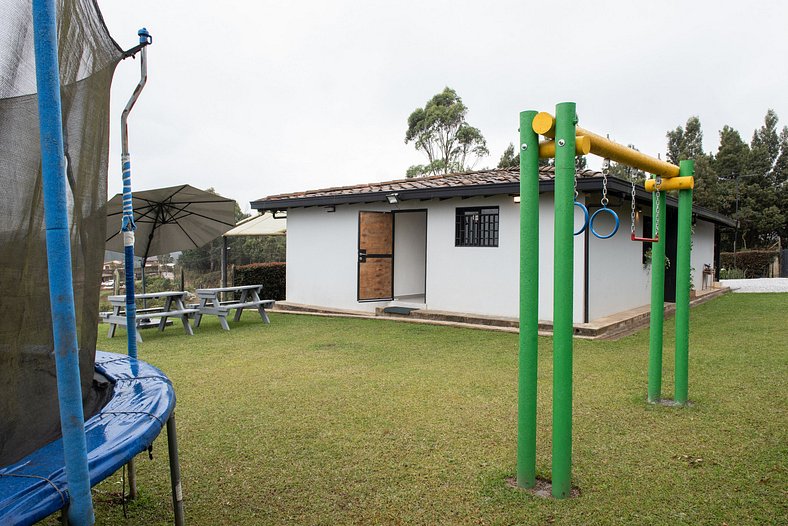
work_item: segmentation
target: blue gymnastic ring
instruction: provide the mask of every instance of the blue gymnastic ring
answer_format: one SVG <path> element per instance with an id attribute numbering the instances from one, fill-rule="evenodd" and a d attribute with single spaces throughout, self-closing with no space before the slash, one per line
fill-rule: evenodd
<path id="1" fill-rule="evenodd" d="M 579 207 L 583 211 L 584 217 L 584 222 L 582 226 L 579 230 L 574 232 L 574 235 L 577 236 L 585 231 L 589 224 L 589 214 L 588 210 L 585 205 L 579 202 L 574 201 L 574 206 Z"/>
<path id="2" fill-rule="evenodd" d="M 590 219 L 589 224 L 590 229 L 594 236 L 600 239 L 608 239 L 615 235 L 618 230 L 620 225 L 620 221 L 618 216 L 614 210 L 610 209 L 605 206 L 594 212 Z M 615 225 L 612 231 L 608 234 L 603 236 L 596 232 L 594 228 L 594 221 L 598 214 L 603 212 L 607 212 L 613 217 L 615 221 Z"/>

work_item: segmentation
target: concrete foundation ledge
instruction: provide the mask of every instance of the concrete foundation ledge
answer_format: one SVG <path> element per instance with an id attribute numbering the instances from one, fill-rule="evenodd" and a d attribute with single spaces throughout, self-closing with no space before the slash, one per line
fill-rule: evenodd
<path id="1" fill-rule="evenodd" d="M 457 312 L 422 309 L 412 310 L 407 314 L 384 312 L 384 307 L 378 307 L 375 312 L 331 308 L 280 301 L 275 304 L 273 311 L 300 314 L 308 314 L 322 316 L 330 316 L 387 319 L 394 321 L 413 323 L 422 323 L 519 333 L 519 319 L 510 317 L 499 317 Z M 649 325 L 650 315 L 650 306 L 646 305 L 587 322 L 573 325 L 575 337 L 585 339 L 607 339 L 614 340 L 631 334 Z M 689 305 L 694 306 L 704 303 L 729 292 L 731 288 L 723 287 L 708 289 L 696 293 Z M 539 334 L 547 336 L 552 334 L 552 321 L 539 320 Z M 665 303 L 665 318 L 675 315 L 675 303 Z"/>

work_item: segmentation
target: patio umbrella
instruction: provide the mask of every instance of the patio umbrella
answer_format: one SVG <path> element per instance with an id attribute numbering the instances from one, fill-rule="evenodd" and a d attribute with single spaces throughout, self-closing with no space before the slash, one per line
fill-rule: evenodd
<path id="1" fill-rule="evenodd" d="M 202 247 L 235 226 L 235 201 L 185 184 L 172 187 L 154 189 L 134 192 L 132 201 L 136 234 L 134 254 L 143 259 L 143 279 L 145 263 L 148 257 Z M 107 237 L 105 249 L 123 252 L 123 237 L 120 229 L 123 210 L 123 194 L 117 194 L 107 203 Z"/>

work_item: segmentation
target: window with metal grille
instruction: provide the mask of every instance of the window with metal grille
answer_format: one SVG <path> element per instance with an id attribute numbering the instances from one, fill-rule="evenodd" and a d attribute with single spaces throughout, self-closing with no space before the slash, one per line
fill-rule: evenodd
<path id="1" fill-rule="evenodd" d="M 462 247 L 497 247 L 499 236 L 499 207 L 475 207 L 471 208 L 456 208 L 455 237 L 455 246 Z"/>

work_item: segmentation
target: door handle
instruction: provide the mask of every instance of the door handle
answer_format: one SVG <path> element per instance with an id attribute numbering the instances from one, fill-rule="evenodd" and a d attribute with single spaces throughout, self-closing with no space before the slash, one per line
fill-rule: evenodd
<path id="1" fill-rule="evenodd" d="M 366 262 L 367 258 L 367 256 L 366 249 L 359 249 L 358 254 L 358 261 L 361 263 Z"/>

